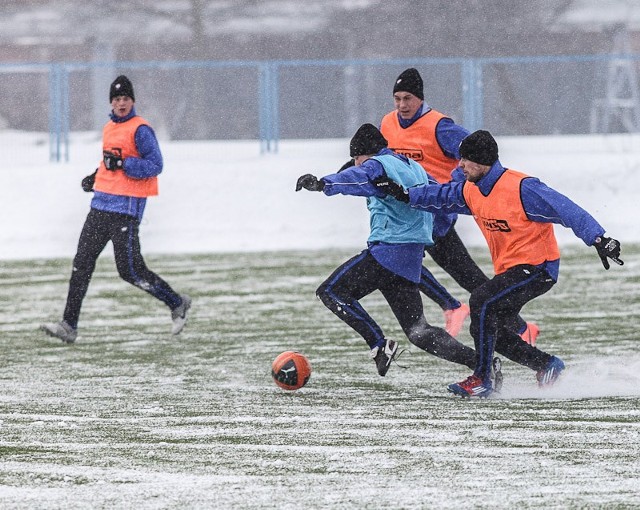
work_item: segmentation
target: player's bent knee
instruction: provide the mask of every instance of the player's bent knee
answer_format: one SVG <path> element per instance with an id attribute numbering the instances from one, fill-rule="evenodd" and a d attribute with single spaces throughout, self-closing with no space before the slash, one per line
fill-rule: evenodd
<path id="1" fill-rule="evenodd" d="M 335 308 L 336 300 L 334 296 L 328 291 L 328 286 L 323 284 L 316 291 L 316 296 L 327 308 L 331 309 Z"/>
<path id="2" fill-rule="evenodd" d="M 443 330 L 434 326 L 429 325 L 425 320 L 421 320 L 406 330 L 407 337 L 410 342 L 419 348 L 428 352 L 433 352 L 438 342 L 438 337 L 443 334 Z"/>

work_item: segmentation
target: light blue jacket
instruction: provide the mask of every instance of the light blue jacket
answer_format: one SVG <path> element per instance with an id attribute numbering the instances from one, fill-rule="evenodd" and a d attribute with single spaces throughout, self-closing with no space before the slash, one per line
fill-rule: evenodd
<path id="1" fill-rule="evenodd" d="M 369 238 L 368 249 L 372 256 L 386 269 L 413 282 L 419 282 L 420 278 L 425 245 L 432 245 L 432 233 L 433 215 L 424 211 L 412 210 L 408 205 L 385 195 L 372 184 L 375 178 L 394 175 L 406 188 L 428 183 L 428 176 L 419 164 L 387 149 L 383 149 L 373 157 L 365 161 L 362 165 L 349 167 L 337 173 L 325 176 L 321 179 L 324 183 L 324 194 L 330 196 L 340 194 L 367 197 L 367 206 L 370 212 L 370 222 L 371 230 Z"/>

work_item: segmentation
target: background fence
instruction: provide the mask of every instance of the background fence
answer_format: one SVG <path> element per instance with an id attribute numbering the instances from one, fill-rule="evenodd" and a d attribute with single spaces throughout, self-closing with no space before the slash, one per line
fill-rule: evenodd
<path id="1" fill-rule="evenodd" d="M 233 139 L 258 139 L 263 151 L 277 151 L 279 139 L 335 138 L 350 137 L 362 122 L 378 123 L 383 115 L 393 109 L 392 90 L 394 80 L 407 67 L 417 67 L 424 78 L 426 102 L 471 130 L 485 128 L 498 135 L 582 134 L 592 132 L 617 132 L 640 131 L 640 105 L 636 75 L 639 55 L 602 55 L 471 59 L 455 58 L 442 59 L 299 61 L 233 61 L 57 63 L 53 64 L 0 64 L 0 127 L 50 132 L 50 160 L 69 159 L 69 131 L 99 130 L 107 119 L 109 85 L 118 74 L 127 74 L 133 80 L 138 112 L 149 120 L 161 138 L 178 140 Z"/>

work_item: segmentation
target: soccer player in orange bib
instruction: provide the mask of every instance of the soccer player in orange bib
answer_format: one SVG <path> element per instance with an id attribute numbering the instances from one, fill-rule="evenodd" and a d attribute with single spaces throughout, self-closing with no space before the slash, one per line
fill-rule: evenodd
<path id="1" fill-rule="evenodd" d="M 465 397 L 476 396 L 485 397 L 494 392 L 490 377 L 494 351 L 535 371 L 539 387 L 545 387 L 554 383 L 566 366 L 562 360 L 528 344 L 508 326 L 526 303 L 550 290 L 559 277 L 560 254 L 552 224 L 556 223 L 571 229 L 587 246 L 594 246 L 605 268 L 609 270 L 609 259 L 622 266 L 619 241 L 604 236 L 606 230 L 586 211 L 562 194 L 549 187 L 536 178 L 502 166 L 498 158 L 498 144 L 489 132 L 481 130 L 471 134 L 462 141 L 459 149 L 461 158 L 459 169 L 465 179 L 442 185 L 415 186 L 406 190 L 389 178 L 380 178 L 375 182 L 380 190 L 417 209 L 430 210 L 443 210 L 473 215 L 488 244 L 494 267 L 495 276 L 472 291 L 470 298 L 471 320 L 470 332 L 474 339 L 476 354 L 475 372 L 465 380 L 448 386 L 450 392 Z"/>

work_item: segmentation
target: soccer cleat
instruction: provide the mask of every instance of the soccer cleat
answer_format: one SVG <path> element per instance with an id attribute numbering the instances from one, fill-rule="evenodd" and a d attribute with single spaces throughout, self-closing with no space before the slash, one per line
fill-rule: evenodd
<path id="1" fill-rule="evenodd" d="M 172 335 L 178 335 L 183 329 L 187 321 L 187 315 L 189 310 L 191 306 L 192 301 L 190 297 L 186 295 L 181 295 L 182 301 L 179 306 L 172 310 L 171 314 L 171 318 L 173 323 L 172 330 Z"/>
<path id="2" fill-rule="evenodd" d="M 77 337 L 77 330 L 71 327 L 68 323 L 64 321 L 53 323 L 45 323 L 40 326 L 40 330 L 44 331 L 47 335 L 58 338 L 64 342 L 69 344 L 74 343 Z"/>
<path id="3" fill-rule="evenodd" d="M 465 320 L 470 315 L 470 309 L 468 305 L 462 304 L 459 308 L 444 311 L 445 323 L 445 329 L 449 335 L 456 337 L 459 333 Z"/>
<path id="4" fill-rule="evenodd" d="M 531 322 L 526 322 L 526 328 L 524 332 L 519 335 L 524 341 L 532 346 L 536 345 L 537 338 L 539 334 L 539 328 L 536 324 Z"/>
<path id="5" fill-rule="evenodd" d="M 396 355 L 398 348 L 397 342 L 390 340 L 386 340 L 385 346 L 377 346 L 372 349 L 371 350 L 370 354 L 376 364 L 377 369 L 380 376 L 385 376 L 390 366 Z"/>
<path id="6" fill-rule="evenodd" d="M 503 383 L 503 375 L 501 369 L 501 361 L 499 357 L 494 357 L 492 363 L 491 378 L 493 385 L 493 391 L 496 393 L 500 393 Z"/>
<path id="7" fill-rule="evenodd" d="M 538 371 L 536 377 L 539 387 L 549 387 L 553 385 L 559 377 L 562 372 L 565 368 L 564 362 L 559 358 L 553 355 L 545 368 Z"/>
<path id="8" fill-rule="evenodd" d="M 477 375 L 470 375 L 468 378 L 461 382 L 448 385 L 448 391 L 464 398 L 475 397 L 485 398 L 489 396 L 494 392 L 490 381 L 483 382 Z"/>

